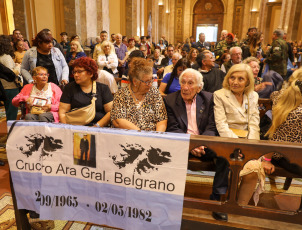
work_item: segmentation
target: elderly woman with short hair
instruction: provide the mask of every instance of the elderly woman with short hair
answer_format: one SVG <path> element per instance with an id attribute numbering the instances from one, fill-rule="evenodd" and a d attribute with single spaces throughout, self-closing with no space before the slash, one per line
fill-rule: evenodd
<path id="1" fill-rule="evenodd" d="M 220 136 L 225 137 L 237 138 L 242 137 L 249 139 L 260 139 L 260 135 L 259 122 L 260 120 L 258 106 L 258 95 L 254 90 L 254 77 L 251 68 L 245 64 L 237 64 L 232 66 L 227 75 L 225 76 L 222 89 L 214 92 L 214 102 L 215 104 L 214 109 L 216 126 Z"/>
<path id="2" fill-rule="evenodd" d="M 258 77 L 258 75 L 260 68 L 260 62 L 257 58 L 253 57 L 247 57 L 242 63 L 247 64 L 251 67 L 253 74 L 255 82 L 255 89 L 254 89 L 258 94 L 260 98 L 270 98 L 271 93 L 279 89 L 283 83 L 283 79 L 281 75 L 274 71 L 269 71 L 262 77 Z"/>
<path id="3" fill-rule="evenodd" d="M 167 114 L 163 100 L 158 90 L 154 87 L 152 87 L 153 80 L 152 75 L 152 64 L 143 58 L 133 58 L 131 61 L 131 65 L 129 71 L 129 78 L 130 84 L 126 87 L 121 89 L 115 94 L 111 114 L 111 121 L 116 128 L 139 130 L 165 131 L 167 126 Z"/>
<path id="4" fill-rule="evenodd" d="M 114 75 L 118 73 L 117 66 L 118 68 L 118 60 L 117 55 L 116 55 L 114 46 L 108 41 L 104 41 L 101 46 L 101 51 L 99 56 L 98 57 L 97 61 L 99 68 L 99 69 L 104 70 Z"/>

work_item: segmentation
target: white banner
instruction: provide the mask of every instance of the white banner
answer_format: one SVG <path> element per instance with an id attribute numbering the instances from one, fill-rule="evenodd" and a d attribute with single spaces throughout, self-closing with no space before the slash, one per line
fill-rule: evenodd
<path id="1" fill-rule="evenodd" d="M 127 229 L 180 229 L 188 157 L 189 141 L 189 135 L 183 134 L 132 131 L 126 130 L 87 127 L 35 122 L 17 122 L 9 136 L 7 143 L 8 158 L 19 209 L 33 210 L 40 214 L 40 219 L 57 219 L 81 221 L 89 222 Z"/>

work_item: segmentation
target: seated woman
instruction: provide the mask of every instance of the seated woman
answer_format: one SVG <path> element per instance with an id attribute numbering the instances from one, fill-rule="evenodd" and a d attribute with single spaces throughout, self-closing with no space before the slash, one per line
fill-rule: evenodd
<path id="1" fill-rule="evenodd" d="M 283 82 L 283 79 L 281 75 L 274 71 L 269 71 L 261 77 L 258 76 L 258 75 L 260 68 L 260 63 L 258 59 L 254 57 L 248 57 L 242 62 L 246 64 L 247 64 L 251 67 L 253 74 L 255 82 L 254 90 L 257 92 L 260 98 L 270 98 L 271 93 L 279 89 L 280 89 L 281 86 Z"/>
<path id="2" fill-rule="evenodd" d="M 188 61 L 191 68 L 194 64 L 197 64 L 196 59 L 198 55 L 199 52 L 198 51 L 196 48 L 192 48 L 189 53 L 188 56 Z"/>
<path id="3" fill-rule="evenodd" d="M 48 83 L 48 72 L 46 68 L 38 66 L 39 67 L 34 68 L 32 72 L 34 83 L 25 85 L 19 94 L 13 98 L 12 102 L 14 106 L 19 107 L 20 102 L 26 102 L 26 113 L 25 120 L 36 120 L 48 122 L 59 122 L 59 118 L 58 114 L 60 98 L 62 94 L 61 90 L 58 86 L 53 83 Z"/>
<path id="4" fill-rule="evenodd" d="M 64 57 L 61 51 L 57 48 L 53 47 L 52 43 L 53 39 L 52 35 L 43 30 L 38 33 L 33 42 L 34 46 L 28 50 L 26 52 L 23 58 L 21 69 L 22 76 L 25 78 L 28 83 L 30 83 L 33 81 L 32 77 L 30 73 L 36 66 L 40 66 L 45 67 L 48 71 L 49 76 L 48 81 L 57 84 L 55 85 L 64 84 L 68 84 L 69 69 Z"/>
<path id="5" fill-rule="evenodd" d="M 273 108 L 273 116 L 272 125 L 267 134 L 272 141 L 276 141 L 298 143 L 302 143 L 302 70 L 291 83 L 289 87 L 282 93 L 278 99 L 277 103 Z M 245 175 L 242 179 L 239 192 L 238 203 L 242 205 L 246 205 L 252 196 L 257 183 L 259 180 L 259 186 L 254 195 L 254 199 L 256 206 L 259 199 L 259 194 L 264 191 L 265 174 L 269 174 L 273 173 L 275 169 L 275 165 L 282 167 L 291 172 L 300 175 L 302 174 L 302 168 L 290 163 L 279 153 L 267 154 L 258 160 L 248 162 L 240 174 Z"/>
<path id="6" fill-rule="evenodd" d="M 233 65 L 225 77 L 223 83 L 223 89 L 214 92 L 214 110 L 216 126 L 220 136 L 225 137 L 237 138 L 242 137 L 249 139 L 260 139 L 259 132 L 260 132 L 259 125 L 260 120 L 258 106 L 258 94 L 254 90 L 254 77 L 251 68 L 245 64 L 237 64 Z"/>
<path id="7" fill-rule="evenodd" d="M 133 58 L 131 61 L 131 65 L 129 71 L 129 83 L 128 87 L 122 88 L 115 94 L 111 114 L 111 120 L 115 128 L 139 130 L 165 131 L 167 126 L 167 114 L 163 100 L 157 89 L 151 86 L 153 82 L 152 73 L 152 66 L 148 61 L 143 58 Z"/>
<path id="8" fill-rule="evenodd" d="M 98 68 L 96 62 L 92 59 L 88 57 L 82 57 L 74 61 L 73 68 L 73 73 L 75 81 L 65 86 L 61 99 L 59 109 L 59 115 L 61 123 L 67 123 L 66 117 L 66 113 L 74 109 L 84 107 L 90 105 L 93 96 L 92 92 L 93 88 L 93 83 L 98 77 Z M 95 107 L 96 111 L 94 119 L 87 125 L 90 126 L 94 125 L 98 127 L 103 127 L 108 125 L 110 121 L 110 112 L 112 105 L 112 101 L 113 97 L 108 86 L 97 82 L 96 85 L 96 96 Z"/>
<path id="9" fill-rule="evenodd" d="M 159 93 L 160 91 L 161 95 L 166 95 L 170 93 L 176 92 L 176 91 L 180 90 L 179 77 L 182 72 L 187 68 L 188 68 L 188 63 L 187 59 L 183 59 L 185 58 L 178 60 L 176 64 L 173 69 L 172 73 L 167 73 L 163 79 L 161 83 L 159 89 Z"/>
<path id="10" fill-rule="evenodd" d="M 115 52 L 114 46 L 108 41 L 104 41 L 101 46 L 101 51 L 97 61 L 98 65 L 101 70 L 104 70 L 114 75 L 118 73 L 117 66 L 118 68 L 118 60 L 117 56 Z"/>
<path id="11" fill-rule="evenodd" d="M 160 42 L 157 44 L 158 48 L 159 46 L 161 50 L 165 50 L 166 46 L 164 43 L 164 40 L 162 38 L 158 41 Z"/>
<path id="12" fill-rule="evenodd" d="M 86 57 L 86 55 L 83 50 L 80 44 L 77 40 L 74 40 L 70 42 L 70 52 L 67 54 L 66 59 L 67 63 L 69 67 L 69 82 L 74 81 L 74 78 L 72 74 L 72 70 L 73 70 L 72 66 L 75 60 L 81 57 Z"/>

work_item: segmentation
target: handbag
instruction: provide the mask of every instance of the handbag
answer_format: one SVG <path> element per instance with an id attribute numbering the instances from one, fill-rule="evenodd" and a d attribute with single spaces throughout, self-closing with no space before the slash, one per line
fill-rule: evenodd
<path id="1" fill-rule="evenodd" d="M 31 114 L 34 114 L 39 115 L 45 113 L 44 109 L 42 107 L 38 106 L 32 106 L 31 110 L 30 111 Z"/>
<path id="2" fill-rule="evenodd" d="M 87 106 L 80 108 L 71 110 L 71 111 L 66 113 L 65 115 L 67 124 L 78 125 L 86 125 L 90 123 L 95 117 L 96 112 L 95 107 L 95 101 L 97 100 L 96 95 L 96 83 L 97 82 L 93 81 L 93 85 L 92 94 L 93 96 L 91 100 L 91 104 Z"/>
<path id="3" fill-rule="evenodd" d="M 239 129 L 231 128 L 229 129 L 233 131 L 232 132 L 240 138 L 248 139 L 246 138 L 248 138 L 249 130 L 249 106 L 250 108 L 249 103 L 249 99 L 247 95 L 248 105 L 247 111 L 248 123 L 247 121 L 248 126 L 248 130 Z"/>
<path id="4" fill-rule="evenodd" d="M 229 129 L 232 130 L 234 134 L 238 136 L 240 138 L 247 138 L 248 134 L 248 130 L 244 130 L 232 128 Z"/>

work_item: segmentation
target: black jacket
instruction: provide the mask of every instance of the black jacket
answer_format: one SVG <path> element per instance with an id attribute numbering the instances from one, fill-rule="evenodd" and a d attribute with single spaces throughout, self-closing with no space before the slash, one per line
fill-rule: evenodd
<path id="1" fill-rule="evenodd" d="M 196 120 L 200 135 L 218 136 L 218 134 L 215 123 L 214 116 L 214 112 L 213 105 L 214 107 L 213 98 L 213 94 L 211 93 L 202 91 L 196 95 Z M 187 117 L 186 106 L 184 101 L 181 95 L 181 91 L 178 91 L 167 95 L 164 99 L 168 116 L 167 132 L 187 133 L 188 123 Z"/>

